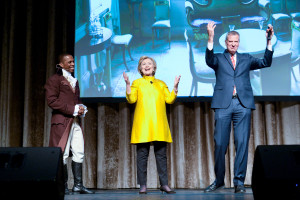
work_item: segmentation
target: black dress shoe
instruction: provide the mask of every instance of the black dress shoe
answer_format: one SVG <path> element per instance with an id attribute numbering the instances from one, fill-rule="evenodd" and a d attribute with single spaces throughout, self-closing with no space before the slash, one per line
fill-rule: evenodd
<path id="1" fill-rule="evenodd" d="M 85 194 L 94 194 L 95 192 L 90 190 L 86 188 L 82 185 L 74 185 L 73 189 L 72 187 L 72 192 L 76 194 L 76 193 Z"/>
<path id="2" fill-rule="evenodd" d="M 216 190 L 224 187 L 224 185 L 216 185 L 215 181 L 214 183 L 213 183 L 207 187 L 204 191 L 205 192 L 211 192 L 216 191 Z"/>
<path id="3" fill-rule="evenodd" d="M 235 193 L 245 193 L 246 191 L 245 187 L 243 186 L 245 185 L 239 185 L 235 186 Z"/>

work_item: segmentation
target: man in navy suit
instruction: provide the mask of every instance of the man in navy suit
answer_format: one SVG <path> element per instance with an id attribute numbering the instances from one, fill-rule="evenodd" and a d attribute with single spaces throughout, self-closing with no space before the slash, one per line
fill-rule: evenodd
<path id="1" fill-rule="evenodd" d="M 235 193 L 242 193 L 246 191 L 244 185 L 247 167 L 248 151 L 248 146 L 250 133 L 251 115 L 251 110 L 255 108 L 253 93 L 250 81 L 250 70 L 260 69 L 271 66 L 273 53 L 271 43 L 271 39 L 274 34 L 273 28 L 270 24 L 266 32 L 267 46 L 263 59 L 255 58 L 248 54 L 241 54 L 237 52 L 239 45 L 239 33 L 235 31 L 228 32 L 225 41 L 227 49 L 222 53 L 213 53 L 213 46 L 214 30 L 216 26 L 214 22 L 207 24 L 208 42 L 206 52 L 206 64 L 215 71 L 216 79 L 216 84 L 214 90 L 211 107 L 215 110 L 215 128 L 214 132 L 215 150 L 214 154 L 215 160 L 215 172 L 216 178 L 214 182 L 204 190 L 207 192 L 212 192 L 224 186 L 225 166 L 225 155 L 229 143 L 231 128 L 231 123 L 233 123 L 235 148 L 236 152 L 234 167 L 234 177 L 233 181 L 235 188 Z"/>

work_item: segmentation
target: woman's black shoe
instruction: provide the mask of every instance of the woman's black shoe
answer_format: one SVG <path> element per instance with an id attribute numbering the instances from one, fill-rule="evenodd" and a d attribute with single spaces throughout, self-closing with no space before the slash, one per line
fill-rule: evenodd
<path id="1" fill-rule="evenodd" d="M 176 192 L 170 189 L 171 190 L 167 190 L 166 187 L 168 186 L 162 186 L 161 185 L 160 190 L 163 194 L 164 192 L 168 194 L 175 194 Z"/>
<path id="2" fill-rule="evenodd" d="M 147 190 L 146 185 L 141 185 L 140 189 L 139 194 L 147 194 Z"/>

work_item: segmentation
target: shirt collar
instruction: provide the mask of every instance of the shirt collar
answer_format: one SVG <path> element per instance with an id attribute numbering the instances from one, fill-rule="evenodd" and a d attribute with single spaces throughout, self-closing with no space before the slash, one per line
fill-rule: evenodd
<path id="1" fill-rule="evenodd" d="M 62 69 L 63 75 L 64 76 L 71 76 L 71 73 L 67 71 L 64 69 Z"/>
<path id="2" fill-rule="evenodd" d="M 147 80 L 152 81 L 155 79 L 155 76 L 147 76 L 143 75 L 143 78 Z"/>

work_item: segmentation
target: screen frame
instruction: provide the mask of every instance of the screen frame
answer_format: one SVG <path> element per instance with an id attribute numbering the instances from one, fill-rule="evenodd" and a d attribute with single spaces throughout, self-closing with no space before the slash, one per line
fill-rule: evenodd
<path id="1" fill-rule="evenodd" d="M 296 96 L 287 96 L 275 95 L 269 96 L 263 95 L 265 96 L 254 96 L 254 98 L 255 102 L 259 102 L 272 101 L 276 102 L 285 101 L 290 101 L 288 102 L 296 101 L 300 101 L 300 95 Z M 88 103 L 95 103 L 93 102 L 102 103 L 108 103 L 112 102 L 114 103 L 123 102 L 127 102 L 126 97 L 80 97 L 81 100 Z M 198 96 L 194 97 L 188 96 L 179 96 L 181 97 L 177 97 L 176 102 L 202 102 L 200 101 L 207 102 L 211 102 L 212 100 L 212 96 Z M 74 12 L 76 8 L 74 4 Z M 250 0 L 248 1 L 252 3 L 252 1 Z M 75 45 L 74 47 L 74 53 L 75 51 Z M 124 94 L 125 96 L 125 92 L 124 90 Z M 75 30 L 74 33 L 75 35 Z M 180 91 L 180 86 L 179 89 Z"/>

